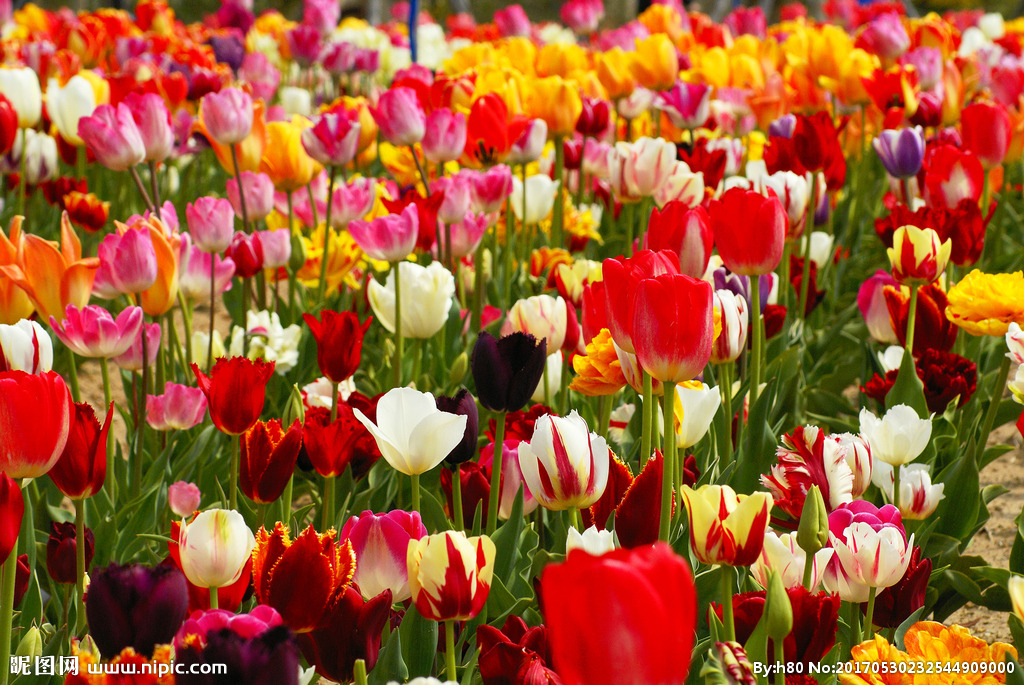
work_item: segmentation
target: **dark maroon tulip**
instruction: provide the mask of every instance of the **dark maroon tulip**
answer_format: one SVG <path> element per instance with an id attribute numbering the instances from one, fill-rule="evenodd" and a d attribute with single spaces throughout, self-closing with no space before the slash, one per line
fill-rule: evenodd
<path id="1" fill-rule="evenodd" d="M 391 591 L 387 590 L 365 603 L 359 591 L 350 585 L 345 591 L 338 594 L 315 629 L 299 635 L 299 645 L 308 662 L 315 666 L 318 675 L 336 682 L 352 682 L 354 664 L 357 659 L 364 659 L 367 670 L 372 670 L 378 659 L 383 628 L 391 613 L 392 596 Z"/>
<path id="2" fill-rule="evenodd" d="M 232 685 L 239 682 L 248 685 L 298 685 L 299 665 L 299 652 L 293 632 L 285 625 L 278 625 L 255 637 L 246 638 L 227 628 L 207 633 L 206 644 L 201 650 L 196 644 L 176 653 L 180 670 L 174 681 L 179 685 Z M 200 667 L 191 672 L 194 666 L 210 665 L 221 664 L 226 665 L 226 673 L 210 674 L 199 674 Z"/>
<path id="3" fill-rule="evenodd" d="M 793 612 L 793 629 L 784 642 L 784 658 L 786 662 L 819 662 L 835 643 L 840 599 L 838 595 L 824 592 L 811 593 L 801 585 L 787 589 Z M 765 591 L 736 594 L 733 598 L 737 641 L 744 645 L 763 615 L 765 603 Z M 721 617 L 721 605 L 713 602 L 714 611 Z M 768 653 L 773 653 L 773 644 L 769 640 Z"/>
<path id="4" fill-rule="evenodd" d="M 561 679 L 548 668 L 551 658 L 546 629 L 543 625 L 531 628 L 518 616 L 509 616 L 500 630 L 488 625 L 477 627 L 477 639 L 480 649 L 479 668 L 484 685 L 523 685 L 535 683 L 562 683 Z"/>
<path id="5" fill-rule="evenodd" d="M 609 101 L 585 97 L 581 99 L 583 104 L 580 116 L 576 125 L 576 130 L 584 136 L 596 137 L 601 135 L 609 126 L 611 107 Z"/>
<path id="6" fill-rule="evenodd" d="M 485 517 L 488 510 L 490 487 L 491 468 L 483 466 L 476 461 L 469 461 L 458 465 L 463 506 L 463 525 L 467 530 L 472 529 L 477 509 L 481 510 Z M 442 469 L 440 473 L 440 482 L 446 497 L 447 507 L 447 512 L 454 518 L 453 485 L 454 470 Z"/>
<path id="7" fill-rule="evenodd" d="M 547 358 L 547 339 L 539 341 L 530 334 L 517 332 L 495 339 L 490 333 L 483 331 L 479 335 L 473 351 L 471 367 L 479 400 L 484 407 L 493 411 L 514 411 L 519 409 L 529 400 L 542 376 Z"/>
<path id="8" fill-rule="evenodd" d="M 439 410 L 450 413 L 467 417 L 467 422 L 463 440 L 453 448 L 444 461 L 451 467 L 469 461 L 476 455 L 476 451 L 479 423 L 478 409 L 474 398 L 467 389 L 463 388 L 454 397 L 442 396 L 436 397 L 436 405 Z"/>
<path id="9" fill-rule="evenodd" d="M 112 659 L 126 647 L 131 647 L 139 654 L 149 659 L 156 645 L 170 642 L 187 615 L 188 603 L 188 589 L 184 574 L 172 565 L 162 565 L 152 568 L 138 564 L 120 565 L 115 563 L 93 572 L 85 603 L 89 630 L 104 659 Z"/>
<path id="10" fill-rule="evenodd" d="M 926 592 L 933 562 L 928 558 L 921 559 L 921 549 L 914 546 L 910 562 L 903 578 L 894 585 L 877 593 L 873 621 L 876 626 L 883 628 L 895 628 L 902 624 L 912 613 L 924 605 Z M 866 603 L 861 610 L 866 614 Z"/>
<path id="11" fill-rule="evenodd" d="M 54 582 L 72 584 L 77 581 L 76 549 L 76 533 L 74 523 L 68 522 L 59 523 L 53 521 L 46 549 L 46 559 L 47 571 Z M 94 555 L 94 535 L 92 530 L 85 528 L 85 563 L 87 569 Z"/>

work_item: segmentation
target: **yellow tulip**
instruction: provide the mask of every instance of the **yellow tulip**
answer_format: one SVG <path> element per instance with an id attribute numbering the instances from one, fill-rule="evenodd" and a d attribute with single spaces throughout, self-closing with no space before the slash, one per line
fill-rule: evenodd
<path id="1" fill-rule="evenodd" d="M 267 125 L 267 146 L 260 161 L 259 170 L 268 175 L 278 191 L 292 192 L 309 184 L 316 175 L 322 170 L 322 166 L 307 154 L 301 142 L 301 132 L 312 124 L 309 120 L 300 116 L 294 116 L 291 121 L 273 122 Z"/>
<path id="2" fill-rule="evenodd" d="M 526 112 L 530 117 L 543 119 L 547 125 L 549 137 L 569 135 L 573 132 L 582 110 L 582 101 L 577 85 L 557 76 L 552 76 L 546 78 L 533 80 L 526 99 Z"/>
<path id="3" fill-rule="evenodd" d="M 539 75 L 544 76 L 556 75 L 567 79 L 572 73 L 587 70 L 589 66 L 588 52 L 582 47 L 576 44 L 552 43 L 542 47 L 539 51 L 537 57 L 537 70 Z"/>
<path id="4" fill-rule="evenodd" d="M 678 78 L 679 74 L 678 58 L 676 49 L 667 35 L 663 34 L 654 34 L 645 39 L 637 40 L 635 56 L 631 63 L 632 72 L 637 82 L 651 90 L 658 91 L 665 90 L 673 86 Z"/>
<path id="5" fill-rule="evenodd" d="M 749 566 L 757 559 L 761 552 L 773 502 L 772 494 L 758 491 L 750 495 L 738 495 L 727 485 L 705 485 L 696 490 L 684 485 L 682 489 L 682 495 L 688 512 L 691 543 L 691 547 L 696 557 L 703 563 L 736 566 Z"/>
<path id="6" fill-rule="evenodd" d="M 597 77 L 610 99 L 617 100 L 630 95 L 636 89 L 636 82 L 629 65 L 631 57 L 620 48 L 616 47 L 596 56 L 596 71 Z"/>

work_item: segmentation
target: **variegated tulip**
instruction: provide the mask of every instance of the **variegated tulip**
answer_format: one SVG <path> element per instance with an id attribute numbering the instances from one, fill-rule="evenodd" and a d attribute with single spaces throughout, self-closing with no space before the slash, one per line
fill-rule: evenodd
<path id="1" fill-rule="evenodd" d="M 932 484 L 929 465 L 923 464 L 900 465 L 899 500 L 899 508 L 903 519 L 920 520 L 928 518 L 935 510 L 944 496 L 944 483 Z M 894 474 L 894 467 L 880 461 L 875 465 L 871 475 L 872 481 L 885 495 L 889 502 L 893 502 Z"/>
<path id="2" fill-rule="evenodd" d="M 771 571 L 779 574 L 786 589 L 802 585 L 807 555 L 800 547 L 795 533 L 786 533 L 779 535 L 770 529 L 765 535 L 763 548 L 761 554 L 751 567 L 751 572 L 756 580 L 762 587 L 767 588 Z M 814 554 L 812 567 L 810 591 L 814 592 L 821 581 L 822 576 L 834 552 L 830 547 L 824 547 Z"/>
<path id="3" fill-rule="evenodd" d="M 464 532 L 447 531 L 410 541 L 407 550 L 407 568 L 409 587 L 413 604 L 422 616 L 437 621 L 460 621 L 472 619 L 480 612 L 486 602 L 492 582 L 496 549 L 492 540 L 487 536 L 467 537 Z"/>
<path id="4" fill-rule="evenodd" d="M 893 246 L 887 250 L 894 278 L 901 283 L 912 285 L 925 285 L 934 282 L 943 272 L 950 257 L 952 246 L 951 238 L 943 242 L 937 232 L 930 228 L 921 229 L 915 226 L 908 225 L 897 228 L 893 236 Z"/>
<path id="5" fill-rule="evenodd" d="M 729 485 L 705 485 L 696 490 L 684 485 L 682 491 L 689 518 L 691 548 L 697 558 L 703 563 L 736 566 L 750 566 L 762 552 L 773 501 L 771 493 L 756 492 L 750 495 L 737 494 Z"/>
<path id="6" fill-rule="evenodd" d="M 537 420 L 531 440 L 519 444 L 519 462 L 524 481 L 540 504 L 547 509 L 556 511 L 589 507 L 601 497 L 607 485 L 611 459 L 610 451 L 604 438 L 590 432 L 586 422 L 576 411 L 572 411 L 567 417 L 547 415 Z"/>

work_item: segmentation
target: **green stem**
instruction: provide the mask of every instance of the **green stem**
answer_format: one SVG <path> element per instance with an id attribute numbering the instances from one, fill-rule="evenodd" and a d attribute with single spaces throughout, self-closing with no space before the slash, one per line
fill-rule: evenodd
<path id="1" fill-rule="evenodd" d="M 725 633 L 725 641 L 730 642 L 735 641 L 735 626 L 733 604 L 733 571 L 731 566 L 723 564 L 719 567 L 720 579 L 720 587 Z"/>
<path id="2" fill-rule="evenodd" d="M 633 248 L 635 232 L 635 211 L 636 203 L 630 202 L 624 202 L 621 215 L 626 233 L 626 243 L 624 247 L 624 254 L 632 256 L 634 252 Z"/>
<path id="3" fill-rule="evenodd" d="M 464 527 L 464 518 L 461 481 L 461 469 L 457 464 L 452 471 L 452 488 L 453 510 L 453 523 L 456 531 L 462 531 Z"/>
<path id="4" fill-rule="evenodd" d="M 410 145 L 409 147 L 416 167 L 421 179 L 423 182 L 426 196 L 430 195 L 429 179 L 421 162 L 417 153 L 414 145 Z"/>
<path id="5" fill-rule="evenodd" d="M 753 337 L 751 355 L 751 365 L 749 395 L 749 405 L 752 412 L 757 401 L 761 381 L 764 334 L 760 303 L 760 294 L 759 275 L 749 276 L 751 299 L 751 319 Z"/>
<path id="6" fill-rule="evenodd" d="M 190 366 L 194 359 L 192 344 L 192 304 L 184 296 L 179 289 L 178 297 L 185 330 L 184 340 L 185 346 L 186 364 Z"/>
<path id="7" fill-rule="evenodd" d="M 210 605 L 210 609 L 219 609 L 219 596 L 218 587 L 209 587 Z"/>
<path id="8" fill-rule="evenodd" d="M 490 492 L 486 530 L 488 535 L 492 535 L 496 529 L 499 509 L 501 476 L 503 457 L 503 446 L 505 431 L 505 422 L 506 412 L 499 411 L 496 418 L 496 428 L 490 485 Z"/>
<path id="9" fill-rule="evenodd" d="M 11 650 L 11 640 L 13 621 L 15 585 L 17 566 L 18 546 L 16 542 L 14 547 L 3 564 L 0 592 L 0 685 L 7 685 L 9 678 L 9 665 Z M 27 508 L 25 513 L 31 516 L 31 509 Z M 21 486 L 20 479 L 15 481 L 20 489 Z"/>
<path id="10" fill-rule="evenodd" d="M 395 355 L 393 363 L 394 383 L 395 387 L 402 387 L 402 366 L 404 347 L 402 325 L 402 313 L 400 269 L 401 262 L 395 262 L 393 265 L 395 292 L 395 316 L 394 320 L 395 330 Z"/>
<path id="11" fill-rule="evenodd" d="M 313 195 L 312 185 L 311 183 L 306 185 L 308 199 L 312 216 L 313 227 L 315 228 L 319 223 L 315 199 Z M 289 232 L 291 227 L 289 225 Z"/>
<path id="12" fill-rule="evenodd" d="M 284 524 L 286 526 L 290 525 L 290 521 L 292 509 L 292 498 L 294 483 L 294 475 L 289 477 L 283 494 L 281 498 L 281 514 L 280 519 Z"/>
<path id="13" fill-rule="evenodd" d="M 86 554 L 85 527 L 85 499 L 74 500 L 75 510 L 76 550 L 77 625 L 75 633 L 79 633 L 84 626 L 85 616 L 84 596 L 85 592 Z"/>
<path id="14" fill-rule="evenodd" d="M 229 145 L 231 153 L 235 179 L 238 187 L 239 203 L 242 215 L 243 229 L 248 233 L 249 225 L 243 185 L 243 180 L 240 174 L 237 153 L 235 145 Z M 291 225 L 289 221 L 289 230 L 291 229 Z M 290 221 L 291 217 L 289 211 L 289 219 Z"/>
<path id="15" fill-rule="evenodd" d="M 333 203 L 333 196 L 335 184 L 335 170 L 332 166 L 328 171 L 328 190 L 326 214 L 324 228 L 324 239 L 319 282 L 317 292 L 317 303 L 322 305 L 326 290 L 326 282 L 327 266 L 329 259 L 331 228 L 331 223 Z"/>
<path id="16" fill-rule="evenodd" d="M 721 437 L 719 448 L 722 462 L 722 469 L 726 468 L 732 461 L 733 457 L 732 426 L 733 411 L 732 406 L 732 382 L 733 362 L 727 362 L 719 365 L 719 388 L 722 398 L 722 408 L 725 418 L 725 429 Z"/>
<path id="17" fill-rule="evenodd" d="M 995 377 L 989 402 L 978 439 L 972 445 L 969 454 L 973 463 L 977 463 L 977 457 L 983 454 L 990 434 L 995 422 L 996 415 L 1010 371 L 1011 361 L 1009 356 L 1003 355 L 1000 368 Z"/>
<path id="18" fill-rule="evenodd" d="M 215 326 L 215 300 L 216 296 L 215 287 L 215 255 L 211 252 L 210 277 L 210 299 L 209 322 L 209 333 L 207 365 L 207 374 L 212 370 Z M 243 300 L 247 290 L 244 286 L 244 278 L 243 281 Z"/>
<path id="19" fill-rule="evenodd" d="M 133 486 L 133 496 L 138 496 L 141 490 L 145 441 L 146 414 L 147 410 L 146 404 L 149 385 L 148 338 L 144 318 L 141 332 L 142 372 L 141 387 L 138 392 L 137 414 L 135 418 L 137 431 Z M 141 294 L 139 298 L 141 305 Z"/>
<path id="20" fill-rule="evenodd" d="M 111 502 L 116 502 L 116 490 L 117 480 L 114 474 L 114 450 L 115 438 L 112 431 L 108 431 L 106 443 L 107 476 L 104 483 L 104 488 L 110 498 Z M 105 405 L 106 410 L 111 412 L 111 398 L 112 394 L 108 360 L 105 358 L 100 358 L 101 373 L 103 382 Z"/>
<path id="21" fill-rule="evenodd" d="M 159 185 L 157 179 L 157 172 L 156 161 L 148 161 L 150 176 L 150 184 L 154 209 L 153 212 L 157 218 L 162 221 L 161 206 L 161 200 L 159 190 Z"/>
<path id="22" fill-rule="evenodd" d="M 412 509 L 415 513 L 420 511 L 420 474 L 411 474 L 411 485 L 412 505 Z"/>
<path id="23" fill-rule="evenodd" d="M 477 333 L 482 330 L 482 315 L 484 299 L 484 261 L 483 256 L 484 250 L 483 246 L 484 242 L 482 239 L 475 252 L 473 261 L 474 269 L 474 281 L 473 304 L 471 315 L 471 331 Z M 493 229 L 495 236 L 497 232 L 496 225 Z"/>
<path id="24" fill-rule="evenodd" d="M 675 382 L 669 381 L 663 383 L 663 417 L 666 433 L 665 447 L 662 463 L 663 467 L 660 508 L 659 541 L 668 542 L 670 535 L 671 525 L 673 486 L 675 482 L 674 471 L 676 464 L 676 442 L 674 434 L 674 418 Z"/>
<path id="25" fill-rule="evenodd" d="M 324 477 L 323 511 L 322 509 L 322 529 L 326 532 L 333 524 L 333 514 L 335 506 L 336 478 L 332 476 Z"/>
<path id="26" fill-rule="evenodd" d="M 574 507 L 570 507 L 568 510 L 570 522 L 573 528 L 582 533 L 582 528 L 580 516 L 578 508 Z"/>
<path id="27" fill-rule="evenodd" d="M 813 592 L 813 586 L 812 588 L 814 562 L 815 556 L 813 552 L 807 551 L 805 554 L 805 563 L 802 582 L 804 586 L 810 591 Z"/>
<path id="28" fill-rule="evenodd" d="M 901 466 L 892 466 L 893 472 L 893 479 L 892 504 L 898 509 L 900 505 L 900 474 Z"/>
<path id="29" fill-rule="evenodd" d="M 564 170 L 564 136 L 557 134 L 554 138 L 555 157 L 554 172 L 554 179 L 558 184 L 552 215 L 552 246 L 557 247 L 563 247 L 564 204 L 563 200 Z"/>
<path id="30" fill-rule="evenodd" d="M 134 181 L 142 196 L 147 209 L 155 213 L 155 207 L 145 186 L 138 173 L 137 169 L 133 166 L 128 169 Z"/>
<path id="31" fill-rule="evenodd" d="M 445 654 L 447 678 L 449 681 L 458 682 L 455 648 L 455 628 L 453 620 L 446 620 L 444 623 L 446 649 Z"/>
<path id="32" fill-rule="evenodd" d="M 73 399 L 76 403 L 81 401 L 76 362 L 74 352 L 68 347 L 69 367 L 68 376 L 71 394 Z"/>
<path id="33" fill-rule="evenodd" d="M 869 636 L 873 637 L 874 630 L 873 625 L 873 617 L 877 590 L 878 589 L 870 586 L 865 619 L 864 626 L 868 632 Z"/>
<path id="34" fill-rule="evenodd" d="M 609 430 L 610 416 L 612 409 L 612 402 L 610 396 L 599 396 L 598 401 L 598 418 L 597 433 L 603 437 L 607 438 Z"/>
<path id="35" fill-rule="evenodd" d="M 242 313 L 241 317 L 242 337 L 242 357 L 248 357 L 249 335 L 247 324 L 248 314 L 250 306 L 250 278 L 243 278 L 241 283 L 242 287 Z M 211 356 L 209 363 L 212 367 L 213 361 Z M 211 335 L 211 345 L 210 349 L 212 350 L 212 332 Z M 212 322 L 212 310 L 211 312 L 211 324 Z"/>
<path id="36" fill-rule="evenodd" d="M 906 349 L 907 353 L 913 356 L 913 347 L 915 336 L 916 314 L 919 287 L 914 283 L 911 287 L 911 291 L 907 322 L 906 337 Z"/>
<path id="37" fill-rule="evenodd" d="M 861 643 L 861 615 L 858 603 L 850 602 L 849 609 L 850 645 L 851 649 Z"/>
<path id="38" fill-rule="evenodd" d="M 354 681 L 355 685 L 367 685 L 367 673 L 366 664 L 363 659 L 357 659 L 354 664 Z"/>
<path id="39" fill-rule="evenodd" d="M 654 431 L 654 410 L 653 379 L 646 371 L 642 370 L 642 427 L 640 457 L 640 464 L 641 470 L 651 456 L 652 435 Z"/>
<path id="40" fill-rule="evenodd" d="M 781 664 L 785 663 L 784 640 L 775 640 L 773 643 L 773 647 L 774 657 L 776 664 Z M 786 677 L 783 669 L 779 668 L 775 673 L 774 682 L 775 685 L 785 685 Z"/>
<path id="41" fill-rule="evenodd" d="M 232 436 L 231 443 L 231 453 L 229 479 L 229 508 L 232 510 L 237 510 L 238 489 L 238 481 L 240 462 L 240 447 L 241 435 L 237 436 Z"/>

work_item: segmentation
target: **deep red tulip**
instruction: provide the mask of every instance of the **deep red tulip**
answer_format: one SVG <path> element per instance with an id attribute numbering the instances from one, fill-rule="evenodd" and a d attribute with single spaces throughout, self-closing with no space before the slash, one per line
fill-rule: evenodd
<path id="1" fill-rule="evenodd" d="M 233 260 L 235 264 L 235 274 L 241 278 L 249 278 L 255 275 L 263 268 L 264 262 L 263 245 L 258 232 L 249 234 L 238 230 L 233 237 L 226 251 L 225 255 Z"/>
<path id="2" fill-rule="evenodd" d="M 977 385 L 977 367 L 974 362 L 953 353 L 932 349 L 925 349 L 916 360 L 916 371 L 924 386 L 924 395 L 929 411 L 942 414 L 954 398 L 959 398 L 956 406 L 961 407 L 972 397 Z M 884 375 L 877 374 L 861 388 L 863 392 L 884 406 L 886 396 L 893 386 L 898 375 L 898 369 L 892 369 Z"/>
<path id="3" fill-rule="evenodd" d="M 0 94 L 0 154 L 6 154 L 12 148 L 19 130 L 18 121 L 18 114 L 9 100 Z"/>
<path id="4" fill-rule="evenodd" d="M 713 291 L 710 283 L 679 274 L 668 274 L 640 281 L 634 304 L 632 339 L 640 366 L 655 379 L 664 382 L 681 382 L 691 380 L 701 373 L 710 359 L 713 339 Z"/>
<path id="5" fill-rule="evenodd" d="M 540 586 L 543 612 L 549 635 L 554 668 L 567 685 L 617 685 L 628 682 L 641 682 L 651 685 L 667 685 L 685 682 L 689 670 L 696 623 L 697 596 L 689 565 L 666 544 L 660 543 L 635 550 L 616 550 L 597 557 L 573 549 L 564 563 L 547 565 L 541 577 Z"/>
<path id="6" fill-rule="evenodd" d="M 477 628 L 477 640 L 480 651 L 479 668 L 484 685 L 535 685 L 539 683 L 562 683 L 561 679 L 550 670 L 551 658 L 547 630 L 544 625 L 528 627 L 521 617 L 512 615 L 508 617 L 500 630 L 492 626 L 482 625 Z M 537 679 L 538 675 L 546 675 L 547 679 Z M 534 673 L 538 668 L 542 670 L 541 674 Z"/>
<path id="7" fill-rule="evenodd" d="M 12 478 L 40 477 L 48 472 L 61 456 L 67 441 L 74 410 L 71 395 L 62 377 L 52 370 L 38 375 L 19 371 L 0 372 L 0 470 Z"/>
<path id="8" fill-rule="evenodd" d="M 948 352 L 955 342 L 959 328 L 946 318 L 946 312 L 948 299 L 941 287 L 934 284 L 920 287 L 917 305 L 913 354 L 919 355 L 929 348 Z M 883 291 L 891 322 L 900 344 L 905 346 L 909 309 L 909 293 L 888 285 Z"/>
<path id="9" fill-rule="evenodd" d="M 252 561 L 250 558 L 246 563 L 237 581 L 229 586 L 219 587 L 218 592 L 218 605 L 220 609 L 230 611 L 237 611 L 250 587 L 252 578 Z M 188 612 L 204 611 L 210 608 L 210 589 L 194 585 L 185 578 L 188 589 Z M 172 521 L 168 544 L 168 559 L 163 563 L 182 570 L 178 541 L 180 535 L 180 520 Z M 195 512 L 188 520 L 193 521 L 199 513 Z"/>
<path id="10" fill-rule="evenodd" d="M 219 358 L 208 377 L 193 363 L 192 368 L 197 380 L 197 384 L 206 397 L 211 418 L 215 426 L 221 431 L 230 435 L 241 435 L 254 425 L 262 412 L 265 399 L 265 387 L 274 371 L 275 363 L 258 359 L 254 361 L 241 357 Z"/>
<path id="11" fill-rule="evenodd" d="M 319 321 L 311 314 L 303 314 L 304 319 L 309 327 L 317 344 L 317 358 L 321 373 L 334 383 L 340 383 L 354 374 L 360 363 L 363 338 L 372 320 L 369 318 L 360 326 L 357 316 L 351 312 L 337 312 L 324 310 Z"/>
<path id="12" fill-rule="evenodd" d="M 735 273 L 746 276 L 767 274 L 775 270 L 781 261 L 788 220 L 785 210 L 778 198 L 773 195 L 766 197 L 756 192 L 738 188 L 732 188 L 722 195 L 721 199 L 711 202 L 709 213 L 716 246 L 726 267 Z"/>
<path id="13" fill-rule="evenodd" d="M 649 250 L 642 250 L 632 257 L 606 259 L 603 263 L 606 323 L 615 344 L 627 352 L 634 353 L 635 349 L 632 337 L 633 331 L 635 304 L 639 283 L 643 280 L 667 274 L 678 274 L 679 257 L 672 250 L 653 251 Z"/>
<path id="14" fill-rule="evenodd" d="M 645 240 L 644 247 L 655 251 L 664 250 L 674 251 L 679 257 L 679 273 L 700 279 L 706 270 L 714 244 L 714 240 L 707 211 L 701 206 L 691 208 L 680 201 L 670 201 L 659 211 L 656 207 L 651 214 Z"/>
<path id="15" fill-rule="evenodd" d="M 314 407 L 307 411 L 303 427 L 303 447 L 310 462 L 319 474 L 325 477 L 339 477 L 353 461 L 354 451 L 359 440 L 369 433 L 356 417 L 351 406 L 346 403 L 339 403 L 336 421 L 330 422 L 330 411 L 322 407 Z M 353 475 L 359 477 L 354 468 Z"/>
<path id="16" fill-rule="evenodd" d="M 961 113 L 961 122 L 963 147 L 977 155 L 985 169 L 990 169 L 1002 163 L 1009 149 L 1011 134 L 1011 122 L 1005 107 L 995 102 L 980 101 L 964 107 Z"/>
<path id="17" fill-rule="evenodd" d="M 0 563 L 4 563 L 15 548 L 24 513 L 24 500 L 19 485 L 5 473 L 0 473 Z"/>
<path id="18" fill-rule="evenodd" d="M 610 121 L 611 103 L 606 100 L 584 97 L 582 101 L 582 110 L 576 125 L 576 131 L 585 136 L 598 137 L 607 129 Z"/>
<path id="19" fill-rule="evenodd" d="M 101 428 L 90 403 L 76 403 L 67 442 L 61 456 L 48 473 L 51 478 L 63 494 L 72 499 L 83 499 L 94 495 L 103 487 L 107 468 L 106 455 L 107 437 L 113 413 L 113 403 L 110 404 L 104 423 Z"/>
<path id="20" fill-rule="evenodd" d="M 46 544 L 46 560 L 47 572 L 54 581 L 59 583 L 71 584 L 77 582 L 77 569 L 76 552 L 77 546 L 75 526 L 74 522 L 53 522 L 51 526 L 51 532 Z M 87 570 L 94 554 L 94 535 L 91 529 L 85 528 L 85 561 Z"/>
<path id="21" fill-rule="evenodd" d="M 820 171 L 833 164 L 835 156 L 843 157 L 843 152 L 838 140 L 838 134 L 831 116 L 828 112 L 821 111 L 811 115 L 798 115 L 792 138 L 797 157 L 805 168 L 810 171 Z"/>
<path id="22" fill-rule="evenodd" d="M 458 465 L 461 488 L 463 512 L 463 526 L 467 529 L 472 529 L 477 509 L 481 510 L 484 520 L 487 515 L 489 502 L 491 469 L 483 466 L 474 460 Z M 443 468 L 440 473 L 440 482 L 446 497 L 446 512 L 454 517 L 453 488 L 454 472 L 448 468 Z M 502 473 L 502 480 L 506 476 Z"/>
<path id="23" fill-rule="evenodd" d="M 364 659 L 367 670 L 373 669 L 377 662 L 385 622 L 390 618 L 392 593 L 388 590 L 366 602 L 358 590 L 349 585 L 333 598 L 316 628 L 309 632 L 299 634 L 298 639 L 301 650 L 306 659 L 323 678 L 340 683 L 352 681 L 354 664 L 357 659 Z"/>
<path id="24" fill-rule="evenodd" d="M 294 470 L 299 451 L 302 445 L 302 427 L 297 418 L 286 432 L 283 428 L 280 420 L 274 419 L 266 422 L 258 421 L 242 435 L 240 442 L 240 462 L 239 487 L 248 498 L 258 503 L 272 503 L 280 497 Z"/>
<path id="25" fill-rule="evenodd" d="M 585 528 L 595 526 L 600 530 L 604 530 L 611 515 L 615 511 L 625 495 L 635 481 L 630 468 L 613 454 L 611 458 L 607 485 L 601 497 L 591 506 L 580 511 Z M 618 522 L 616 517 L 616 529 L 618 529 Z M 660 506 L 660 499 L 655 506 Z M 654 523 L 657 524 L 657 516 Z"/>

